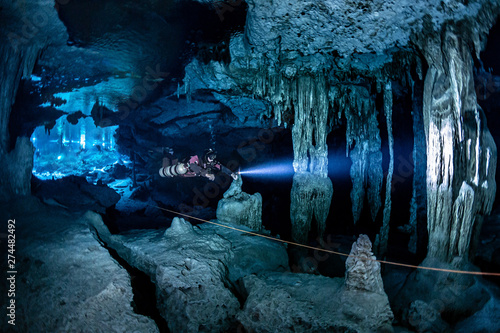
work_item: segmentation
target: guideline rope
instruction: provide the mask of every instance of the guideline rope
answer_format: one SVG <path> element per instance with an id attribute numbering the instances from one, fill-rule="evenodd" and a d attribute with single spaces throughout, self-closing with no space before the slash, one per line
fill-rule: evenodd
<path id="1" fill-rule="evenodd" d="M 215 222 L 206 220 L 186 214 L 172 210 L 152 205 L 148 205 L 158 209 L 192 219 L 240 232 L 267 239 L 291 245 L 309 249 L 334 254 L 345 257 L 359 257 L 353 255 L 327 249 L 320 248 L 281 239 L 246 230 L 241 229 Z M 384 264 L 424 270 L 436 271 L 460 274 L 488 276 L 496 276 L 500 277 L 500 273 L 492 272 L 485 272 L 469 271 L 450 269 L 431 267 L 422 266 L 407 264 L 396 262 L 365 257 L 359 258 L 363 260 L 369 260 L 378 262 Z"/>

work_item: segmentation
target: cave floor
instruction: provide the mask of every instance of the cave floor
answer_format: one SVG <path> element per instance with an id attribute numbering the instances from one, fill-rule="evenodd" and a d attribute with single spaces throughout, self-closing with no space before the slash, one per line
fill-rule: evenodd
<path id="1" fill-rule="evenodd" d="M 15 254 L 16 266 L 16 330 L 10 331 L 25 332 L 91 331 L 96 332 L 123 332 L 127 331 L 158 332 L 158 326 L 151 318 L 136 313 L 133 308 L 134 294 L 131 285 L 131 276 L 92 235 L 83 212 L 71 212 L 62 207 L 44 204 L 34 197 L 25 197 L 0 205 L 0 215 L 3 221 L 15 219 L 16 250 Z M 500 234 L 500 209 L 497 209 L 485 223 L 479 251 L 481 260 L 493 260 L 500 249 L 500 239 L 496 235 Z M 394 332 L 401 333 L 410 331 L 402 327 L 394 326 Z M 2 327 L 12 327 L 7 324 L 8 317 L 2 316 Z M 7 235 L 4 230 L 0 235 L 0 241 L 6 243 Z M 2 269 L 7 271 L 4 261 Z M 3 298 L 3 307 L 7 299 Z"/>
<path id="2" fill-rule="evenodd" d="M 135 313 L 131 305 L 133 298 L 130 276 L 126 270 L 116 262 L 91 234 L 86 221 L 81 213 L 74 213 L 60 207 L 44 205 L 35 197 L 26 197 L 0 205 L 0 214 L 5 222 L 9 219 L 15 219 L 15 268 L 17 272 L 15 282 L 15 294 L 16 313 L 15 327 L 7 324 L 8 317 L 2 316 L 1 328 L 11 328 L 3 332 L 135 332 L 158 332 L 158 327 L 152 319 Z M 6 234 L 2 233 L 1 242 L 6 242 Z M 3 296 L 4 308 L 7 298 Z"/>

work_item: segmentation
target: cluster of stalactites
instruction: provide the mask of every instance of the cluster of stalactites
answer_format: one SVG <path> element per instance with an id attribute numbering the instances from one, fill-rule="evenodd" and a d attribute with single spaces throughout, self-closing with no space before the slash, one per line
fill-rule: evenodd
<path id="1" fill-rule="evenodd" d="M 268 99 L 273 106 L 274 116 L 278 123 L 285 122 L 293 125 L 292 130 L 294 153 L 294 159 L 293 166 L 296 173 L 303 173 L 307 172 L 327 178 L 327 166 L 328 168 L 326 139 L 331 123 L 345 115 L 347 126 L 346 130 L 347 152 L 353 162 L 350 172 L 353 184 L 351 195 L 353 217 L 355 222 L 359 220 L 366 195 L 368 199 L 372 219 L 375 219 L 381 207 L 381 194 L 383 178 L 381 144 L 378 122 L 374 99 L 370 93 L 371 86 L 353 83 L 345 84 L 329 84 L 323 74 L 316 75 L 288 76 L 284 74 L 260 75 L 254 83 L 253 90 L 256 95 Z M 380 90 L 383 90 L 383 84 L 378 83 Z"/>
<path id="2" fill-rule="evenodd" d="M 386 254 L 388 244 L 389 232 L 389 226 L 391 215 L 392 201 L 391 197 L 392 185 L 392 180 L 394 169 L 394 140 L 392 128 L 392 109 L 393 105 L 392 86 L 389 80 L 384 87 L 383 95 L 384 99 L 384 112 L 386 119 L 388 135 L 389 155 L 389 165 L 387 173 L 386 184 L 385 200 L 383 214 L 383 224 L 376 238 L 376 249 L 379 255 L 383 255 Z"/>
<path id="3" fill-rule="evenodd" d="M 257 96 L 265 98 L 271 102 L 274 112 L 274 116 L 278 123 L 292 124 L 292 132 L 294 152 L 294 159 L 293 166 L 296 173 L 308 172 L 326 178 L 328 171 L 327 148 L 326 139 L 328 132 L 327 124 L 329 107 L 327 82 L 324 75 L 305 75 L 290 77 L 280 74 L 270 75 L 266 74 L 258 76 L 253 87 L 253 91 Z"/>
<path id="4" fill-rule="evenodd" d="M 449 26 L 441 38 L 427 43 L 424 54 L 429 64 L 425 82 L 423 111 L 427 145 L 427 193 L 429 242 L 428 256 L 450 262 L 457 256 L 469 259 L 471 244 L 480 231 L 483 215 L 490 213 L 496 190 L 495 178 L 496 156 L 496 146 L 486 125 L 483 113 L 478 105 L 474 88 L 472 67 L 473 63 L 468 43 L 455 33 Z"/>
<path id="5" fill-rule="evenodd" d="M 367 195 L 372 218 L 374 221 L 381 207 L 381 193 L 383 177 L 382 162 L 381 143 L 380 132 L 378 126 L 377 112 L 374 101 L 370 93 L 370 87 L 362 85 L 340 85 L 332 87 L 330 91 L 330 100 L 336 108 L 344 114 L 347 122 L 346 135 L 346 154 L 351 157 L 352 163 L 350 173 L 353 184 L 353 188 L 351 192 L 352 209 L 354 224 L 359 220 L 363 206 L 365 195 Z"/>

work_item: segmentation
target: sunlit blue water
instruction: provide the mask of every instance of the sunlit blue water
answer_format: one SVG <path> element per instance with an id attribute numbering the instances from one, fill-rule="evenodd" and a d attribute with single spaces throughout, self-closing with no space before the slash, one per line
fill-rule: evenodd
<path id="1" fill-rule="evenodd" d="M 36 150 L 35 153 L 33 174 L 39 178 L 46 179 L 59 178 L 70 175 L 77 175 L 84 176 L 96 172 L 118 161 L 122 163 L 126 163 L 126 157 L 118 153 L 115 148 L 115 140 L 113 135 L 117 127 L 98 128 L 94 124 L 93 120 L 89 118 L 79 120 L 78 124 L 72 125 L 66 121 L 66 117 L 61 117 L 56 123 L 55 127 L 48 133 L 44 127 L 38 127 L 34 132 L 31 138 Z"/>

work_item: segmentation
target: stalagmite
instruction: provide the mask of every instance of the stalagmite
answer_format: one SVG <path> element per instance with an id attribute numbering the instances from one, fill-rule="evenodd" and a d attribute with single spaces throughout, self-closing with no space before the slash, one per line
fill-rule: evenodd
<path id="1" fill-rule="evenodd" d="M 240 177 L 232 182 L 230 187 L 224 194 L 223 198 L 219 201 L 216 213 L 218 221 L 239 225 L 243 225 L 257 231 L 260 231 L 262 227 L 262 197 L 259 192 L 252 195 L 242 191 L 242 177 Z"/>
<path id="2" fill-rule="evenodd" d="M 423 111 L 427 143 L 427 195 L 429 240 L 427 257 L 433 257 L 449 263 L 457 256 L 469 259 L 469 245 L 473 234 L 480 231 L 481 216 L 490 213 L 496 189 L 495 179 L 496 147 L 486 126 L 483 113 L 477 103 L 473 80 L 471 52 L 468 41 L 456 33 L 452 27 L 448 26 L 437 40 L 427 40 L 420 46 L 429 64 L 429 69 L 425 78 Z"/>
<path id="3" fill-rule="evenodd" d="M 389 80 L 384 89 L 384 111 L 387 121 L 389 152 L 390 157 L 388 173 L 387 174 L 386 185 L 385 202 L 383 214 L 383 224 L 377 237 L 377 251 L 379 255 L 384 255 L 387 251 L 387 246 L 389 234 L 389 227 L 391 212 L 391 207 L 392 203 L 391 198 L 392 184 L 392 180 L 394 168 L 394 140 L 392 130 L 392 92 L 391 83 Z"/>
<path id="4" fill-rule="evenodd" d="M 346 275 L 345 284 L 348 290 L 361 290 L 382 294 L 386 293 L 384 292 L 380 263 L 376 261 L 376 257 L 372 254 L 372 245 L 368 236 L 361 234 L 357 241 L 353 243 L 350 255 L 346 261 Z"/>

